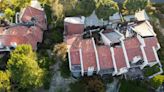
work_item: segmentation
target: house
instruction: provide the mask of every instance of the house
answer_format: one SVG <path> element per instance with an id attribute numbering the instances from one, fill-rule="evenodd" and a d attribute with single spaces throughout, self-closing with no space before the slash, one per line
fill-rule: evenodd
<path id="1" fill-rule="evenodd" d="M 37 44 L 42 42 L 43 36 L 43 31 L 48 29 L 47 28 L 46 15 L 43 8 L 41 7 L 39 2 L 35 0 L 32 0 L 32 2 L 30 6 L 28 6 L 21 11 L 21 13 L 16 13 L 16 24 L 11 25 L 3 27 L 0 28 L 0 51 L 10 51 L 14 49 L 17 45 L 24 44 L 30 44 L 32 46 L 33 50 L 37 50 Z"/>
<path id="2" fill-rule="evenodd" d="M 65 30 L 64 40 L 67 44 L 69 60 L 69 66 L 73 76 L 77 77 L 84 76 L 92 76 L 93 74 L 97 74 L 102 76 L 107 74 L 110 75 L 115 76 L 119 75 L 126 74 L 129 72 L 136 72 L 133 70 L 141 70 L 145 68 L 143 67 L 149 66 L 151 67 L 157 64 L 158 64 L 161 71 L 156 74 L 159 74 L 163 72 L 161 64 L 157 54 L 157 52 L 160 48 L 160 45 L 156 37 L 157 36 L 154 31 L 149 21 L 149 19 L 145 11 L 140 11 L 134 15 L 132 16 L 136 19 L 135 21 L 131 21 L 127 19 L 127 23 L 125 24 L 120 25 L 120 23 L 123 17 L 118 13 L 114 14 L 114 15 L 109 17 L 109 19 L 108 24 L 115 25 L 115 27 L 107 27 L 110 25 L 103 25 L 100 21 L 93 12 L 90 17 L 66 17 L 64 21 L 64 32 Z M 142 15 L 142 18 L 137 17 Z M 136 77 L 139 73 L 136 73 Z M 93 21 L 91 20 L 96 19 Z"/>

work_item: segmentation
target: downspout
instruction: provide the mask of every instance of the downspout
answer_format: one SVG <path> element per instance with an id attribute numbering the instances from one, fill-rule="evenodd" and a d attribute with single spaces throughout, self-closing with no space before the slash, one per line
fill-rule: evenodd
<path id="1" fill-rule="evenodd" d="M 69 64 L 70 71 L 72 72 L 71 63 L 71 59 L 70 52 L 70 48 L 68 48 L 68 52 Z"/>
<path id="2" fill-rule="evenodd" d="M 80 57 L 81 69 L 81 75 L 84 76 L 84 71 L 83 64 L 82 53 L 82 49 L 79 49 Z"/>

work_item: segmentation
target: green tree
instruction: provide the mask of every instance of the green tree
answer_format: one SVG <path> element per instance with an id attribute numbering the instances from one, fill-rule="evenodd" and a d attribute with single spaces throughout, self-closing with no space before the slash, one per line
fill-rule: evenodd
<path id="1" fill-rule="evenodd" d="M 0 3 L 0 12 L 4 12 L 4 10 L 9 7 L 10 7 L 9 1 L 7 0 L 1 0 Z"/>
<path id="2" fill-rule="evenodd" d="M 75 82 L 70 84 L 70 92 L 105 92 L 105 85 L 101 78 L 102 77 L 97 76 L 94 76 L 90 77 L 84 77 Z"/>
<path id="3" fill-rule="evenodd" d="M 100 77 L 96 76 L 92 76 L 94 77 L 89 77 L 85 78 L 86 83 L 86 87 L 88 91 L 89 92 L 105 92 L 105 86 L 103 82 Z"/>
<path id="4" fill-rule="evenodd" d="M 39 67 L 37 62 L 36 60 L 36 56 L 34 52 L 32 51 L 32 47 L 29 45 L 19 45 L 21 46 L 17 46 L 15 50 L 12 53 L 11 51 L 11 56 L 9 60 L 8 61 L 7 66 L 9 70 L 10 73 L 11 71 L 11 77 L 12 81 L 16 84 L 15 85 L 22 89 L 31 89 L 41 87 L 43 84 L 44 71 Z"/>
<path id="5" fill-rule="evenodd" d="M 0 92 L 10 92 L 10 73 L 7 71 L 8 72 L 0 71 Z"/>
<path id="6" fill-rule="evenodd" d="M 98 17 L 99 18 L 108 19 L 109 17 L 110 16 L 117 12 L 118 12 L 119 9 L 117 3 L 112 0 L 97 0 L 96 5 L 96 13 Z"/>
<path id="7" fill-rule="evenodd" d="M 88 16 L 94 11 L 96 7 L 96 3 L 95 0 L 80 0 L 77 5 L 76 7 L 76 11 L 78 15 Z"/>
<path id="8" fill-rule="evenodd" d="M 63 5 L 64 9 L 65 16 L 74 16 L 75 14 L 76 7 L 75 9 L 77 2 L 77 0 L 60 0 L 60 3 Z"/>
<path id="9" fill-rule="evenodd" d="M 40 3 L 44 5 L 45 4 L 50 5 L 50 0 L 38 0 Z"/>
<path id="10" fill-rule="evenodd" d="M 65 14 L 64 13 L 64 9 L 63 5 L 58 1 L 60 0 L 55 0 L 50 2 L 51 4 L 51 8 L 52 6 L 53 13 L 56 18 L 56 20 L 62 20 L 64 18 Z"/>
<path id="11" fill-rule="evenodd" d="M 150 6 L 150 1 L 148 0 L 125 0 L 123 3 L 123 7 L 125 10 L 126 11 L 130 14 L 134 14 L 135 12 L 140 10 L 145 9 L 145 8 L 148 4 L 148 2 Z"/>
<path id="12" fill-rule="evenodd" d="M 158 75 L 154 77 L 151 81 L 152 85 L 156 88 L 163 84 L 164 82 L 164 75 Z"/>
<path id="13" fill-rule="evenodd" d="M 77 2 L 77 0 L 51 0 L 53 1 L 50 0 L 51 6 L 55 16 L 57 19 L 57 20 L 61 20 L 66 16 L 70 16 L 75 15 L 72 13 L 75 13 L 75 9 Z"/>
<path id="14" fill-rule="evenodd" d="M 5 19 L 6 17 L 9 21 L 12 17 L 13 15 L 14 17 L 15 12 L 11 10 L 13 9 L 9 8 L 6 8 L 5 11 Z"/>
<path id="15" fill-rule="evenodd" d="M 29 5 L 31 0 L 1 0 L 0 3 L 0 12 L 4 12 L 6 8 L 12 8 L 13 10 L 17 8 L 20 8 L 18 9 L 26 7 L 28 5 Z"/>
<path id="16" fill-rule="evenodd" d="M 63 61 L 66 61 L 67 51 L 67 47 L 66 43 L 61 43 L 56 45 L 55 44 L 53 51 L 54 55 Z"/>
<path id="17" fill-rule="evenodd" d="M 31 0 L 10 0 L 10 2 L 13 8 L 14 6 L 15 10 L 16 8 L 20 8 L 18 9 L 23 8 L 29 5 Z"/>

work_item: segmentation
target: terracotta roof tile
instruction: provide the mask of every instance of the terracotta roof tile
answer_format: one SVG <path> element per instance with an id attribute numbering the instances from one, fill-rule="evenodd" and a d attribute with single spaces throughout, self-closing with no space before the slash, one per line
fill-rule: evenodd
<path id="1" fill-rule="evenodd" d="M 23 22 L 27 22 L 31 21 L 31 18 L 34 17 L 36 18 L 37 22 L 36 24 L 38 24 L 36 25 L 44 29 L 45 31 L 47 28 L 47 26 L 45 16 L 45 12 L 41 10 L 34 8 L 30 6 L 29 6 L 27 7 L 26 8 L 23 14 L 21 19 Z"/>
<path id="2" fill-rule="evenodd" d="M 11 46 L 11 42 L 15 42 L 18 44 L 16 45 L 24 44 L 28 44 L 27 39 L 25 37 L 16 35 L 2 35 L 4 36 L 0 36 L 0 42 L 5 46 Z"/>
<path id="3" fill-rule="evenodd" d="M 97 68 L 96 62 L 96 58 L 93 44 L 92 39 L 85 39 L 83 40 L 82 41 L 82 48 L 81 46 L 82 50 L 82 54 L 83 62 L 84 71 L 88 71 L 89 66 L 90 67 L 94 67 L 94 70 L 98 69 Z"/>
<path id="4" fill-rule="evenodd" d="M 108 46 L 97 46 L 98 55 L 99 59 L 100 69 L 108 69 L 113 68 L 113 63 L 111 54 L 110 49 Z"/>
<path id="5" fill-rule="evenodd" d="M 76 40 L 77 42 L 77 39 L 81 36 L 78 34 L 74 34 L 76 35 L 67 35 L 65 38 L 65 43 L 66 41 L 67 45 L 71 45 L 72 46 L 73 45 Z"/>
<path id="6" fill-rule="evenodd" d="M 4 28 L 2 32 L 0 32 L 0 35 L 26 35 L 27 31 L 28 31 L 28 27 L 24 26 L 17 26 L 13 27 L 9 27 L 8 29 Z"/>
<path id="7" fill-rule="evenodd" d="M 125 67 L 127 67 L 124 55 L 122 47 L 115 47 L 114 49 L 114 53 L 116 65 L 118 69 Z"/>
<path id="8" fill-rule="evenodd" d="M 81 64 L 80 61 L 80 55 L 79 50 L 71 50 L 70 52 L 71 64 L 74 65 L 80 65 Z"/>
<path id="9" fill-rule="evenodd" d="M 141 43 L 139 41 L 137 37 L 133 37 L 133 38 L 128 39 L 124 41 L 126 48 L 133 48 L 140 47 Z"/>
<path id="10" fill-rule="evenodd" d="M 37 40 L 35 36 L 33 35 L 35 34 L 28 34 L 24 37 L 27 39 L 28 43 L 30 43 L 34 50 L 38 49 L 37 48 Z"/>
<path id="11" fill-rule="evenodd" d="M 156 37 L 146 37 L 148 38 L 144 38 L 145 44 L 146 46 L 144 48 L 148 61 L 148 62 L 152 62 L 156 61 L 155 55 L 152 48 L 153 46 L 156 47 L 157 47 L 157 45 L 158 41 Z"/>
<path id="12" fill-rule="evenodd" d="M 133 58 L 136 56 L 140 56 L 142 58 L 143 57 L 142 52 L 140 46 L 141 45 L 138 39 L 136 38 L 138 37 L 133 37 L 135 38 L 128 39 L 124 41 L 127 54 L 129 61 L 133 61 Z"/>
<path id="13" fill-rule="evenodd" d="M 1 36 L 0 39 L 1 39 L 0 42 L 1 42 L 6 46 L 11 46 L 10 42 L 16 42 L 18 44 L 31 44 L 34 50 L 36 50 L 37 46 L 37 42 L 42 42 L 43 33 L 41 29 L 37 27 L 33 27 L 35 26 L 29 28 L 25 26 L 14 26 L 16 27 L 11 27 L 5 30 L 5 32 L 3 29 L 0 35 Z"/>
<path id="14" fill-rule="evenodd" d="M 156 48 L 158 41 L 156 37 L 147 37 L 149 38 L 144 38 L 145 44 L 147 46 L 151 47 L 155 46 Z"/>
<path id="15" fill-rule="evenodd" d="M 152 62 L 156 61 L 155 55 L 153 51 L 152 47 L 146 47 L 144 48 L 146 55 L 146 56 L 148 60 L 148 62 Z"/>
<path id="16" fill-rule="evenodd" d="M 66 37 L 66 41 L 67 45 L 71 45 L 70 50 L 71 64 L 80 64 L 80 55 L 79 51 L 81 47 L 82 40 L 80 36 L 78 35 L 71 35 L 73 36 L 68 36 Z"/>
<path id="17" fill-rule="evenodd" d="M 67 36 L 68 35 L 76 34 L 80 34 L 84 32 L 84 24 L 77 24 L 65 23 L 65 28 Z"/>
<path id="18" fill-rule="evenodd" d="M 31 26 L 29 30 L 31 30 L 31 34 L 33 34 L 38 42 L 42 42 L 43 38 L 43 32 L 39 27 L 33 26 L 32 28 Z"/>

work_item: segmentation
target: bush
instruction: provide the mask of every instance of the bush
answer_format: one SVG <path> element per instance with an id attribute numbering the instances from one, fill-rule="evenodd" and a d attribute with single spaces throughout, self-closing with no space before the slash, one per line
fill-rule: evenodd
<path id="1" fill-rule="evenodd" d="M 76 83 L 72 83 L 68 86 L 70 86 L 70 92 L 86 92 L 86 90 L 85 86 L 84 81 L 78 80 L 80 81 L 74 82 Z"/>
<path id="2" fill-rule="evenodd" d="M 102 77 L 97 76 L 94 76 L 90 77 L 84 77 L 78 81 L 74 83 L 70 84 L 71 91 L 69 92 L 105 92 L 105 86 L 101 78 Z"/>
<path id="3" fill-rule="evenodd" d="M 48 25 L 49 24 L 51 24 L 52 18 L 51 17 L 52 11 L 50 6 L 46 4 L 45 4 L 44 8 L 47 18 Z"/>
<path id="4" fill-rule="evenodd" d="M 62 62 L 62 64 L 60 68 L 61 76 L 65 78 L 69 78 L 71 73 L 70 74 L 69 63 L 68 61 L 64 61 L 66 62 Z"/>
<path id="5" fill-rule="evenodd" d="M 152 80 L 151 78 L 151 83 L 153 87 L 157 88 L 164 83 L 164 75 L 159 75 L 155 76 Z"/>
<path id="6" fill-rule="evenodd" d="M 51 72 L 52 71 L 46 71 L 46 73 L 44 77 L 44 82 L 43 83 L 44 89 L 49 89 L 50 87 L 51 80 L 53 75 Z"/>
<path id="7" fill-rule="evenodd" d="M 159 65 L 157 64 L 151 67 L 149 67 L 149 66 L 144 68 L 144 75 L 147 77 L 152 75 L 160 71 Z"/>
<path id="8" fill-rule="evenodd" d="M 147 86 L 146 88 L 145 85 L 142 84 L 141 81 L 134 81 L 136 80 L 131 81 L 125 80 L 121 80 L 121 85 L 119 90 L 121 91 L 119 92 L 148 92 L 147 90 Z"/>

